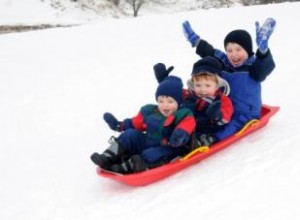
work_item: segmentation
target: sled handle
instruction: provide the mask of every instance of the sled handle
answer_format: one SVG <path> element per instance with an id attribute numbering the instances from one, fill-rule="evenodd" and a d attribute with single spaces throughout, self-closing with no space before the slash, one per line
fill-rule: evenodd
<path id="1" fill-rule="evenodd" d="M 258 119 L 253 119 L 251 120 L 244 125 L 244 127 L 235 134 L 233 135 L 238 136 L 244 133 L 245 131 L 246 130 L 250 127 L 260 122 L 259 121 Z"/>
<path id="2" fill-rule="evenodd" d="M 180 161 L 184 161 L 190 158 L 196 154 L 199 153 L 205 153 L 209 151 L 209 146 L 201 146 L 197 148 L 186 155 L 182 158 L 181 157 Z M 259 121 L 258 119 L 254 119 L 252 120 L 251 120 L 244 125 L 244 127 L 235 134 L 233 135 L 237 136 L 241 135 L 250 127 L 260 122 Z"/>
<path id="3" fill-rule="evenodd" d="M 207 146 L 201 146 L 197 148 L 186 155 L 182 158 L 181 157 L 180 161 L 184 161 L 190 158 L 196 154 L 199 153 L 205 153 L 209 151 L 209 147 Z"/>

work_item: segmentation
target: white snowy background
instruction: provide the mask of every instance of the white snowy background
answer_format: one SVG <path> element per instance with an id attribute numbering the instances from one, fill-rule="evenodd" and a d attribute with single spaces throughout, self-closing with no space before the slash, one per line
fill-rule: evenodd
<path id="1" fill-rule="evenodd" d="M 79 26 L 0 35 L 0 220 L 42 220 L 149 219 L 264 220 L 300 219 L 300 160 L 299 135 L 300 131 L 299 104 L 300 83 L 299 36 L 300 3 L 286 3 L 260 6 L 204 10 L 171 14 L 149 15 L 131 19 L 106 19 Z M 266 127 L 234 144 L 217 154 L 177 174 L 156 183 L 143 187 L 131 187 L 96 176 L 96 168 L 89 158 L 94 151 L 102 151 L 107 147 L 109 136 L 118 134 L 109 129 L 102 119 L 103 112 L 110 111 L 120 119 L 135 115 L 142 105 L 155 102 L 154 93 L 157 85 L 152 69 L 154 63 L 161 62 L 175 66 L 173 73 L 187 80 L 190 75 L 192 65 L 198 58 L 182 33 L 181 24 L 185 19 L 189 20 L 197 33 L 217 47 L 223 49 L 223 39 L 228 32 L 237 28 L 245 28 L 255 40 L 255 20 L 262 22 L 268 17 L 276 18 L 277 26 L 269 42 L 277 67 L 263 84 L 263 100 L 265 104 L 281 106 L 280 112 L 274 116 Z M 31 13 L 19 14 L 22 21 L 39 22 L 44 18 L 56 20 L 54 15 L 46 10 L 35 10 L 33 3 Z M 7 10 L 7 5 L 0 9 L 1 24 L 21 22 Z"/>

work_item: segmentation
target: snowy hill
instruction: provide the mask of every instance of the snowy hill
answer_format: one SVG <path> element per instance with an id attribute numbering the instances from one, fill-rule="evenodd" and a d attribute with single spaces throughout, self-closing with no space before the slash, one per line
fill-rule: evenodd
<path id="1" fill-rule="evenodd" d="M 104 18 L 100 15 L 97 15 L 94 11 L 86 9 L 80 8 L 76 3 L 69 0 L 61 1 L 56 1 L 46 0 L 42 1 L 38 0 L 7 0 L 0 2 L 0 8 L 1 16 L 0 25 L 24 25 L 33 24 L 31 25 L 40 24 L 56 24 L 61 23 L 66 24 L 72 24 L 85 23 L 94 20 Z M 109 17 L 113 17 L 113 13 L 112 9 Z"/>
<path id="2" fill-rule="evenodd" d="M 132 17 L 133 13 L 132 8 L 129 4 L 122 0 L 119 1 L 119 7 L 115 6 L 111 1 L 87 0 L 78 0 L 74 1 L 70 0 L 5 0 L 0 2 L 1 19 L 0 24 L 39 24 L 43 23 L 50 24 L 64 23 L 71 24 L 77 24 L 100 20 L 107 19 Z M 240 5 L 239 0 L 230 0 L 223 4 L 216 0 L 206 0 L 202 1 L 196 0 L 166 0 L 162 1 L 145 1 L 140 10 L 139 11 L 139 16 L 164 13 L 173 13 L 198 9 L 203 8 L 207 9 L 212 8 L 239 6 Z"/>
<path id="3" fill-rule="evenodd" d="M 135 19 L 107 20 L 70 28 L 60 28 L 29 32 L 0 35 L 0 59 L 1 63 L 0 82 L 0 209 L 0 220 L 54 220 L 137 219 L 146 220 L 160 218 L 174 219 L 237 220 L 266 220 L 299 219 L 300 184 L 299 111 L 298 95 L 300 91 L 299 62 L 296 55 L 300 49 L 299 39 L 300 27 L 294 23 L 299 19 L 300 2 L 275 5 L 204 10 L 164 15 L 146 16 Z M 125 186 L 97 176 L 94 166 L 88 157 L 92 152 L 105 150 L 110 135 L 115 135 L 102 120 L 102 114 L 108 110 L 121 119 L 134 115 L 141 105 L 154 102 L 154 92 L 157 84 L 152 71 L 153 64 L 160 62 L 175 66 L 174 73 L 187 81 L 193 62 L 198 58 L 182 34 L 181 23 L 188 18 L 200 36 L 222 49 L 224 36 L 233 29 L 245 28 L 255 37 L 254 21 L 263 22 L 268 16 L 277 19 L 277 27 L 269 42 L 277 67 L 263 84 L 263 102 L 270 105 L 279 105 L 281 109 L 265 128 L 234 144 L 226 150 L 171 177 L 146 187 L 137 188 Z"/>

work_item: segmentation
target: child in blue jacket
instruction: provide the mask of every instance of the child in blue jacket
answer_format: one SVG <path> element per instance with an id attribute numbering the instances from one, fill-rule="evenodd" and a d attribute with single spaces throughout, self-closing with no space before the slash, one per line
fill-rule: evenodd
<path id="1" fill-rule="evenodd" d="M 222 71 L 220 74 L 221 77 L 228 81 L 231 89 L 230 95 L 234 108 L 234 113 L 231 121 L 223 129 L 219 131 L 212 137 L 207 137 L 208 142 L 214 142 L 225 138 L 232 135 L 242 128 L 247 122 L 253 119 L 259 119 L 262 105 L 261 96 L 261 82 L 265 80 L 268 75 L 272 72 L 275 67 L 275 64 L 272 55 L 268 46 L 268 41 L 275 27 L 276 23 L 274 19 L 268 18 L 261 27 L 258 22 L 255 23 L 256 29 L 256 43 L 258 48 L 255 55 L 253 52 L 251 35 L 247 31 L 243 30 L 233 30 L 225 37 L 224 41 L 225 53 L 220 50 L 216 49 L 210 44 L 194 32 L 187 20 L 183 24 L 184 33 L 188 41 L 191 43 L 192 47 L 196 47 L 196 53 L 202 57 L 212 56 L 218 59 L 222 65 Z"/>
<path id="2" fill-rule="evenodd" d="M 196 123 L 192 113 L 188 108 L 181 107 L 182 99 L 182 91 L 183 85 L 180 78 L 173 76 L 169 76 L 160 83 L 156 91 L 155 96 L 157 101 L 157 105 L 150 104 L 143 106 L 136 116 L 119 122 L 111 113 L 104 113 L 104 119 L 111 129 L 117 131 L 122 132 L 118 138 L 112 138 L 109 147 L 101 154 L 95 153 L 91 155 L 91 159 L 95 164 L 104 169 L 124 174 L 140 172 L 166 163 L 178 156 L 188 152 L 186 146 L 190 140 L 191 134 L 194 132 Z"/>

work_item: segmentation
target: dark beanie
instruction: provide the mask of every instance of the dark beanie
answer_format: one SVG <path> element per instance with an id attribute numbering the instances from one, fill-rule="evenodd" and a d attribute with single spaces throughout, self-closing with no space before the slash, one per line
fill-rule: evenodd
<path id="1" fill-rule="evenodd" d="M 181 105 L 183 98 L 182 96 L 183 84 L 181 79 L 175 76 L 168 76 L 160 83 L 157 89 L 155 95 L 157 101 L 158 96 L 169 96 L 176 100 L 176 102 L 179 104 L 177 105 Z"/>
<path id="2" fill-rule="evenodd" d="M 247 52 L 249 57 L 253 55 L 252 40 L 251 36 L 247 31 L 243 30 L 236 30 L 232 31 L 225 37 L 224 42 L 224 46 L 226 49 L 226 45 L 229 43 L 236 43 L 243 47 L 246 51 Z"/>
<path id="3" fill-rule="evenodd" d="M 210 56 L 208 56 L 199 60 L 195 63 L 194 63 L 192 71 L 192 75 L 194 75 L 202 73 L 206 73 L 219 74 L 222 70 L 222 66 L 220 62 L 215 58 Z"/>

